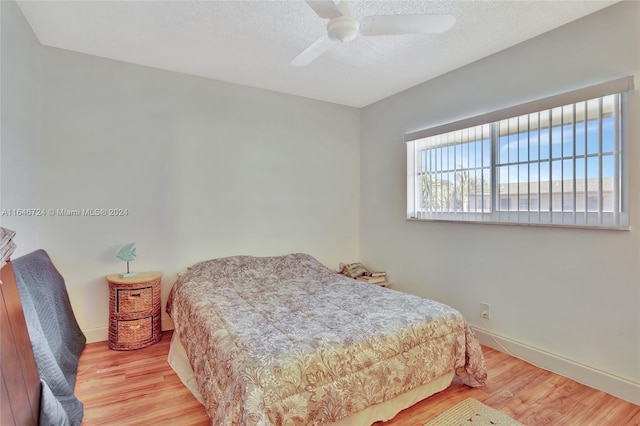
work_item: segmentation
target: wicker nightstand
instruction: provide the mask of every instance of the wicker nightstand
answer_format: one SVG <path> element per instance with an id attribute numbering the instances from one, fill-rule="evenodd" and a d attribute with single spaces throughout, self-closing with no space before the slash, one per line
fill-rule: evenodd
<path id="1" fill-rule="evenodd" d="M 123 278 L 116 274 L 107 276 L 110 291 L 109 312 L 109 348 L 115 350 L 130 350 L 139 349 L 157 343 L 160 339 L 162 334 L 161 327 L 161 272 L 144 272 L 132 277 Z"/>

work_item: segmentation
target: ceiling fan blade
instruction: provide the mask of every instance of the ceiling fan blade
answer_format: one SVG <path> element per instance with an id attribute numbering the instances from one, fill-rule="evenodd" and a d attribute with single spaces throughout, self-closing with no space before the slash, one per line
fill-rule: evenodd
<path id="1" fill-rule="evenodd" d="M 367 16 L 362 19 L 360 27 L 360 33 L 365 36 L 382 35 L 411 34 L 418 33 L 440 33 L 449 30 L 456 23 L 456 18 L 451 15 L 382 15 L 378 16 Z"/>
<path id="2" fill-rule="evenodd" d="M 305 66 L 313 61 L 323 53 L 329 49 L 335 42 L 326 35 L 319 39 L 297 56 L 291 61 L 291 65 L 298 67 Z"/>
<path id="3" fill-rule="evenodd" d="M 332 19 L 338 17 L 343 16 L 343 12 L 334 1 L 330 0 L 306 0 L 306 2 L 315 12 L 319 17 L 328 19 Z"/>

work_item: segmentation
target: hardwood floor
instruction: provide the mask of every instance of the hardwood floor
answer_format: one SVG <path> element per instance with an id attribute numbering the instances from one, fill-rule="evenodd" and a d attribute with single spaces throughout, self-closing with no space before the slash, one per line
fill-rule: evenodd
<path id="1" fill-rule="evenodd" d="M 490 348 L 483 347 L 489 373 L 489 384 L 485 387 L 472 389 L 456 381 L 446 390 L 405 410 L 383 425 L 388 426 L 421 425 L 462 400 L 471 397 L 506 413 L 520 422 L 530 426 L 541 425 L 640 426 L 640 407 L 531 365 Z M 166 361 L 171 337 L 171 331 L 164 333 L 161 341 L 153 346 L 133 351 L 110 351 L 106 342 L 93 343 L 86 346 L 80 358 L 75 395 L 85 404 L 84 426 L 103 425 L 136 426 L 159 425 L 202 426 L 211 424 L 204 409 L 181 383 Z"/>

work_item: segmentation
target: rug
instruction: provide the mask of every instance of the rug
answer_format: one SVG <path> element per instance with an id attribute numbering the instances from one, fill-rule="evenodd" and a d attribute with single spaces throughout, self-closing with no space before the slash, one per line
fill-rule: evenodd
<path id="1" fill-rule="evenodd" d="M 424 426 L 460 426 L 464 425 L 473 426 L 479 425 L 510 426 L 525 426 L 520 423 L 512 419 L 508 415 L 481 403 L 473 398 L 468 398 L 447 410 L 436 418 L 425 424 Z"/>

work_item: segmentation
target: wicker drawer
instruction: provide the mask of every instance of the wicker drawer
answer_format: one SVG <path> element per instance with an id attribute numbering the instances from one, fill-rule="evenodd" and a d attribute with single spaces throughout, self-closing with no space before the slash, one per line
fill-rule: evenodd
<path id="1" fill-rule="evenodd" d="M 117 296 L 116 313 L 125 312 L 123 313 L 146 311 L 151 310 L 153 306 L 153 287 L 143 287 L 145 288 L 127 289 L 117 289 Z"/>
<path id="2" fill-rule="evenodd" d="M 153 329 L 153 317 L 151 316 L 133 320 L 121 320 L 117 321 L 117 343 L 122 344 L 138 342 L 143 342 L 147 340 L 151 340 L 154 336 Z"/>
<path id="3" fill-rule="evenodd" d="M 158 342 L 162 337 L 161 322 L 161 282 L 162 272 L 141 272 L 134 276 L 124 277 L 114 274 L 107 276 L 107 281 L 109 285 L 109 347 L 114 350 L 131 350 L 140 349 Z"/>

